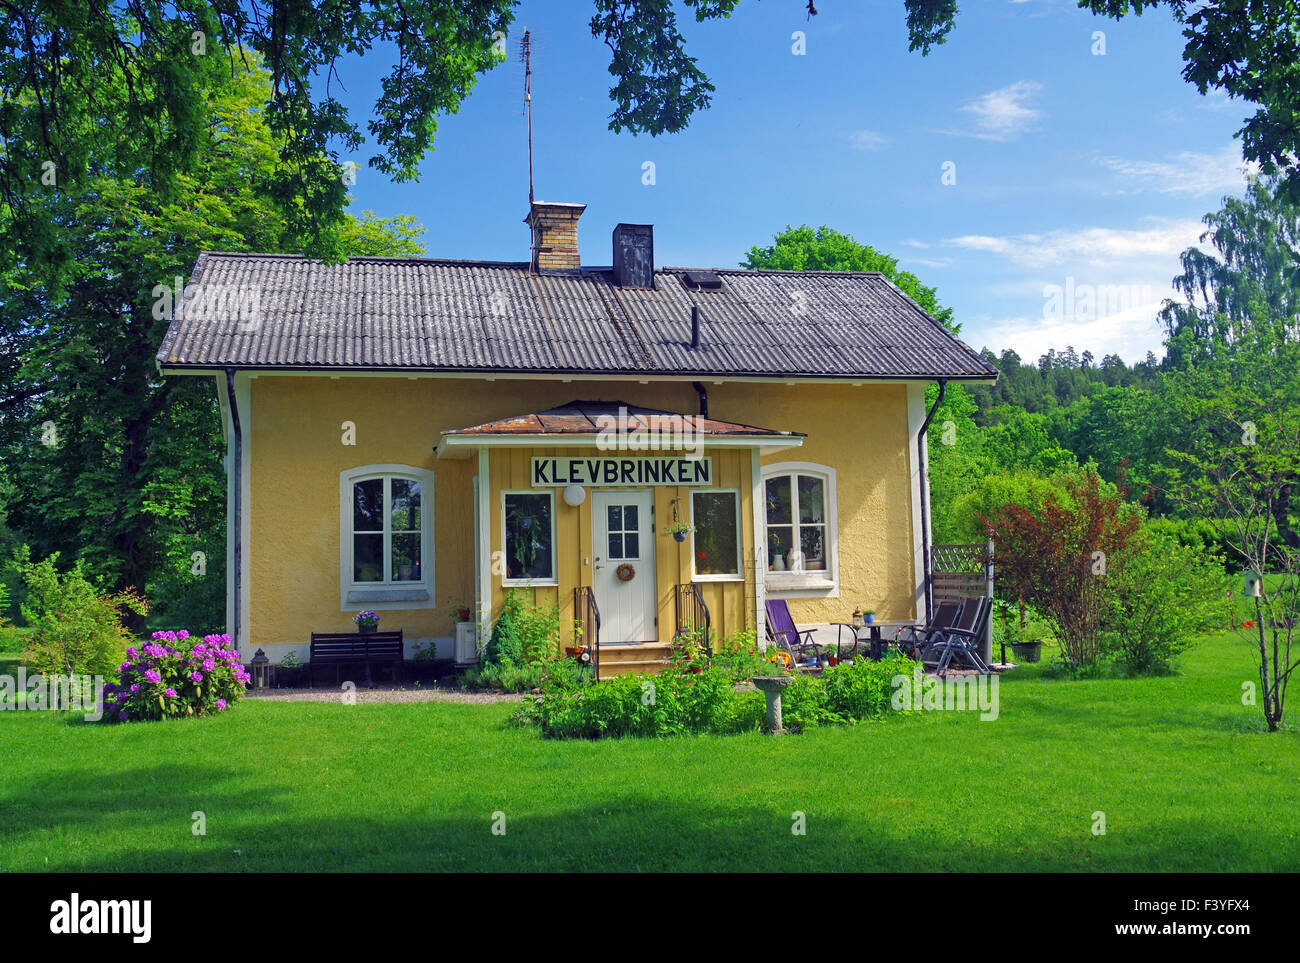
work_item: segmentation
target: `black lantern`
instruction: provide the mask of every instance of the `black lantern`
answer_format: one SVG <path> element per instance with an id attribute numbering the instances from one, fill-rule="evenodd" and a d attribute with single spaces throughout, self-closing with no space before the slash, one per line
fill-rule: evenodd
<path id="1" fill-rule="evenodd" d="M 250 667 L 253 680 L 254 688 L 259 689 L 267 688 L 269 684 L 270 661 L 263 651 L 259 648 L 251 660 Z"/>

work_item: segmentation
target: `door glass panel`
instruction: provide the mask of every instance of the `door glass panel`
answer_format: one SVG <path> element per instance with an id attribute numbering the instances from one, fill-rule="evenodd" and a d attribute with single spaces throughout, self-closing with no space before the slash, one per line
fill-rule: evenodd
<path id="1" fill-rule="evenodd" d="M 624 537 L 624 558 L 631 559 L 635 559 L 639 558 L 639 535 L 634 532 L 627 532 Z"/>
<path id="2" fill-rule="evenodd" d="M 609 559 L 621 559 L 624 557 L 623 550 L 623 537 L 621 533 L 608 533 Z"/>
<path id="3" fill-rule="evenodd" d="M 636 531 L 638 528 L 638 506 L 634 504 L 630 504 L 623 507 L 623 531 Z"/>
<path id="4" fill-rule="evenodd" d="M 621 531 L 623 527 L 622 522 L 622 506 L 618 505 L 609 505 L 607 508 L 607 529 L 610 531 Z"/>

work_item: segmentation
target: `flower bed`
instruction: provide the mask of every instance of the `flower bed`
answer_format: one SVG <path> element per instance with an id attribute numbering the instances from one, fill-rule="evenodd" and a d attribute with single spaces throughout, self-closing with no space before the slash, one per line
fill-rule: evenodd
<path id="1" fill-rule="evenodd" d="M 177 632 L 154 632 L 150 643 L 127 649 L 127 659 L 119 668 L 121 682 L 105 685 L 105 719 L 116 721 L 135 721 L 211 715 L 229 708 L 242 696 L 250 679 L 227 635 L 208 635 L 200 641 L 183 630 Z"/>

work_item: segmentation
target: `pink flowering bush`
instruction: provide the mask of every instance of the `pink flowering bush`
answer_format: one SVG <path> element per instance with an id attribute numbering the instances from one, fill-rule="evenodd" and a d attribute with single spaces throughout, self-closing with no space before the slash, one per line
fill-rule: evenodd
<path id="1" fill-rule="evenodd" d="M 227 635 L 208 635 L 200 641 L 182 630 L 178 632 L 154 632 L 148 644 L 128 648 L 126 660 L 119 668 L 121 682 L 105 685 L 105 719 L 116 721 L 154 720 L 190 716 L 208 716 L 224 710 L 239 700 L 250 679 Z"/>

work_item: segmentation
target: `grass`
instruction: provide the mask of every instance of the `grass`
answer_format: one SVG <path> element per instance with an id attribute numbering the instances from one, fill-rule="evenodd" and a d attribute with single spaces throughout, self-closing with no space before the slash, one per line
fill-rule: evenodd
<path id="1" fill-rule="evenodd" d="M 981 723 L 975 713 L 925 713 L 777 739 L 752 736 L 557 743 L 506 725 L 512 705 L 373 705 L 249 702 L 216 719 L 105 727 L 50 713 L 0 712 L 0 869 L 7 871 L 333 871 L 514 870 L 960 871 L 965 870 L 1276 871 L 1300 869 L 1300 729 L 1265 735 L 1258 708 L 1241 705 L 1241 682 L 1256 678 L 1247 645 L 1228 635 L 1208 639 L 1185 657 L 1182 675 L 1138 680 L 1059 681 L 1033 665 L 1001 679 L 999 720 Z M 795 812 L 806 813 L 806 836 L 790 832 Z M 196 810 L 206 815 L 206 836 L 191 833 Z M 506 834 L 493 835 L 493 813 L 504 813 Z M 1091 832 L 1098 811 L 1105 813 L 1106 835 Z"/>

